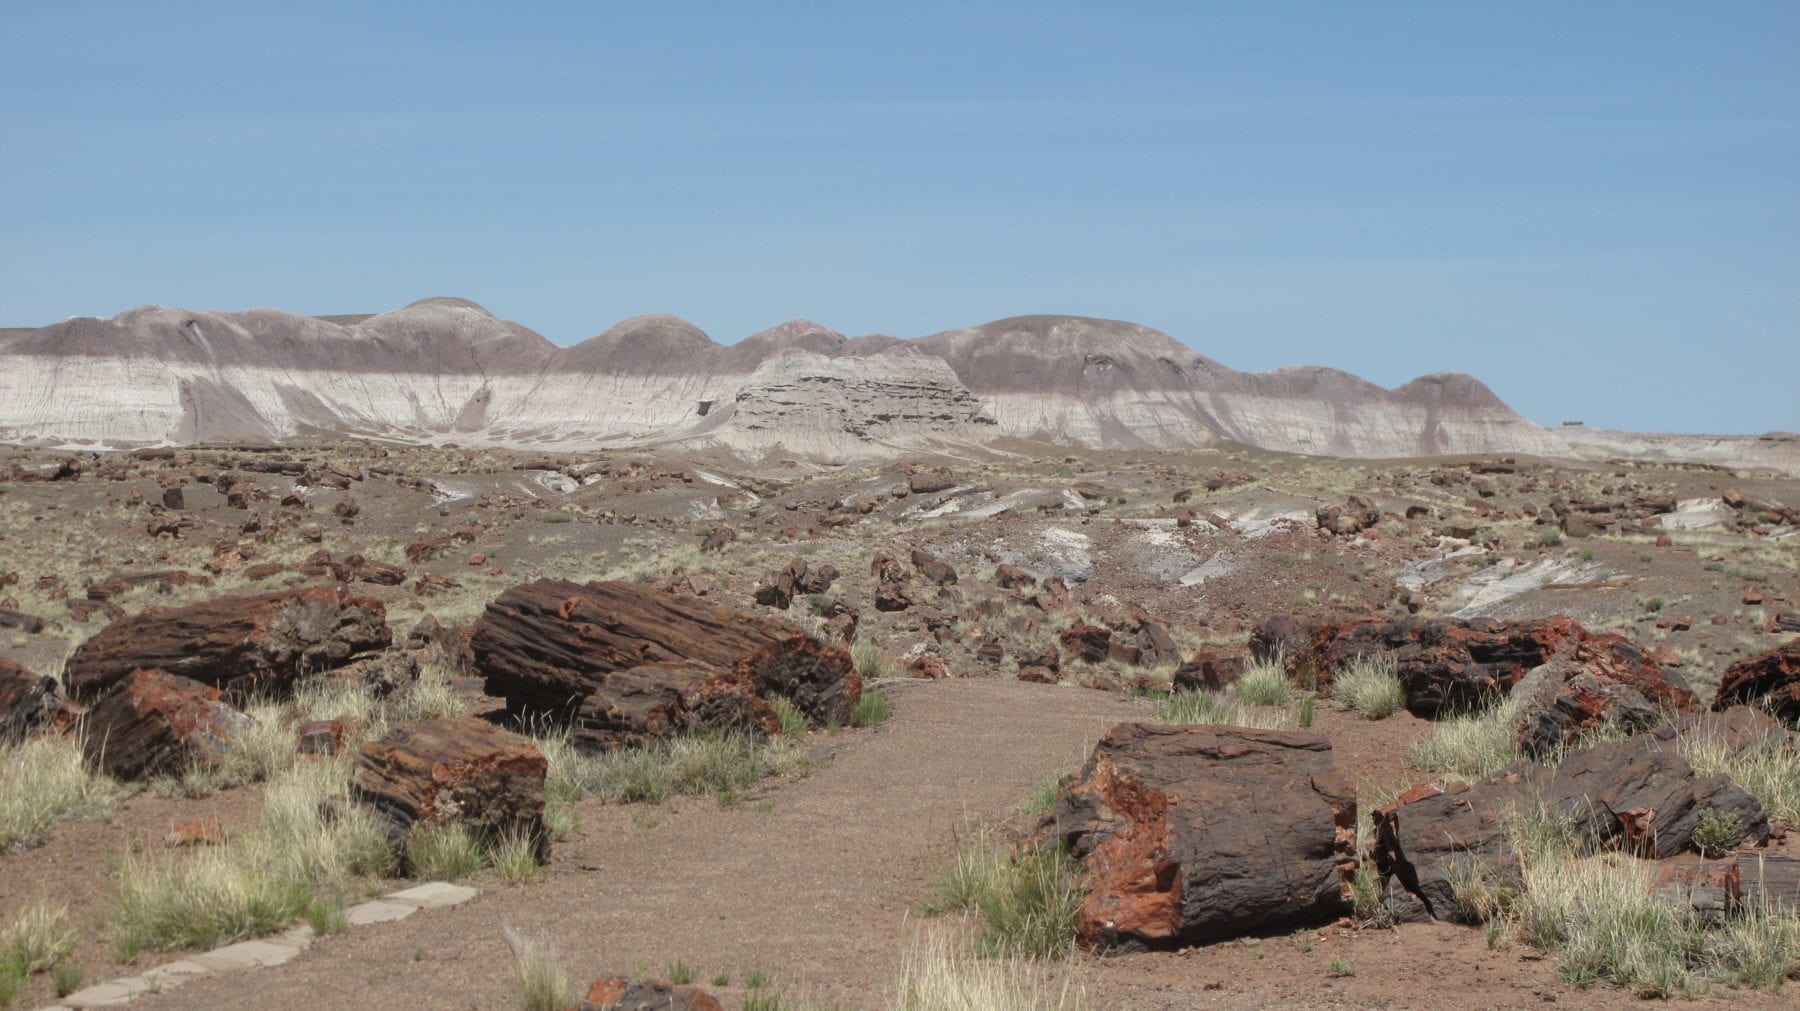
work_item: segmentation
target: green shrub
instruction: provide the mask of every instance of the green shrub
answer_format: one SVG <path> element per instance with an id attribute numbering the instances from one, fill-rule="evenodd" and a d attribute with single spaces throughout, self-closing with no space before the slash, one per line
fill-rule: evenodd
<path id="1" fill-rule="evenodd" d="M 575 979 L 556 963 L 555 957 L 534 942 L 524 939 L 509 928 L 502 928 L 502 936 L 513 953 L 515 995 L 522 1011 L 563 1011 L 577 1004 L 580 996 Z"/>
<path id="2" fill-rule="evenodd" d="M 1691 835 L 1691 844 L 1703 855 L 1709 857 L 1721 857 L 1742 832 L 1742 822 L 1734 812 L 1721 813 L 1709 807 L 1699 812 L 1696 825 Z"/>
<path id="3" fill-rule="evenodd" d="M 891 716 L 891 703 L 887 696 L 877 689 L 865 689 L 860 695 L 852 710 L 850 718 L 850 725 L 859 728 L 869 727 L 885 721 Z"/>
<path id="4" fill-rule="evenodd" d="M 976 944 L 987 955 L 1045 958 L 1063 956 L 1072 950 L 1082 898 L 1078 866 L 1061 848 L 1049 848 L 1016 856 L 992 837 L 982 837 L 960 851 L 946 871 L 940 872 L 921 908 L 927 915 L 962 910 L 978 913 L 984 926 Z"/>
<path id="5" fill-rule="evenodd" d="M 852 645 L 850 652 L 854 668 L 864 680 L 873 680 L 891 676 L 891 665 L 885 653 L 878 644 L 870 640 L 860 640 Z"/>

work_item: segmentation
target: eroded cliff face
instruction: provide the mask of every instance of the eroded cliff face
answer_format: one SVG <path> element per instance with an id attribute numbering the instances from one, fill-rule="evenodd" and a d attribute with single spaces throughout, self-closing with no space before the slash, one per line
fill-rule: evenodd
<path id="1" fill-rule="evenodd" d="M 1019 317 L 907 341 L 882 335 L 852 339 L 815 323 L 798 319 L 725 347 L 675 316 L 630 319 L 579 345 L 563 348 L 466 300 L 436 297 L 382 315 L 323 319 L 264 309 L 233 313 L 146 307 L 106 320 L 84 318 L 0 336 L 0 440 L 56 444 L 131 445 L 286 439 L 324 433 L 402 440 L 578 445 L 689 441 L 749 452 L 778 448 L 799 455 L 850 457 L 982 443 L 1006 436 L 1099 448 L 1183 448 L 1229 441 L 1281 451 L 1352 457 L 1504 452 L 1568 455 L 1564 437 L 1520 418 L 1473 378 L 1452 374 L 1428 376 L 1391 391 L 1328 368 L 1290 368 L 1268 373 L 1239 373 L 1152 329 L 1128 323 L 1063 316 Z"/>

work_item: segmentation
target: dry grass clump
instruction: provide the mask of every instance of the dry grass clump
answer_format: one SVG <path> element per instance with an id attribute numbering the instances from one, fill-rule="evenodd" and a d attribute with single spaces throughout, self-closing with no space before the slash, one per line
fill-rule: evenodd
<path id="1" fill-rule="evenodd" d="M 680 736 L 645 747 L 589 753 L 574 748 L 566 731 L 539 727 L 532 737 L 548 761 L 546 805 L 563 809 L 588 796 L 611 803 L 662 802 L 679 795 L 713 794 L 726 804 L 765 778 L 798 774 L 810 770 L 810 760 L 803 746 L 785 734 L 765 740 L 738 734 L 699 733 Z M 568 816 L 565 809 L 554 816 L 558 819 Z"/>
<path id="2" fill-rule="evenodd" d="M 1490 938 L 1513 938 L 1554 955 L 1560 977 L 1574 986 L 1614 985 L 1653 997 L 1698 995 L 1714 984 L 1779 990 L 1785 981 L 1800 977 L 1800 912 L 1793 905 L 1754 903 L 1721 919 L 1705 917 L 1659 893 L 1655 863 L 1618 853 L 1595 853 L 1583 847 L 1573 819 L 1541 809 L 1507 815 L 1508 840 L 1520 859 L 1518 878 L 1509 880 L 1476 868 L 1454 886 L 1465 915 L 1490 920 Z"/>
<path id="3" fill-rule="evenodd" d="M 522 937 L 510 927 L 502 927 L 502 937 L 513 954 L 515 997 L 522 1011 L 562 1011 L 579 1003 L 579 993 L 575 979 L 557 963 L 553 952 L 547 950 L 536 942 Z"/>
<path id="4" fill-rule="evenodd" d="M 1231 689 L 1237 697 L 1248 704 L 1262 706 L 1285 706 L 1292 700 L 1294 689 L 1286 670 L 1283 658 L 1277 655 L 1267 659 L 1252 662 Z"/>
<path id="5" fill-rule="evenodd" d="M 1440 773 L 1471 781 L 1487 777 L 1519 758 L 1516 720 L 1519 703 L 1509 698 L 1476 712 L 1453 716 L 1440 720 L 1428 735 L 1407 745 L 1406 757 L 1409 764 L 1424 771 Z"/>
<path id="6" fill-rule="evenodd" d="M 122 957 L 130 959 L 147 950 L 210 946 L 277 930 L 305 914 L 320 890 L 342 891 L 360 877 L 392 874 L 396 860 L 383 831 L 370 814 L 353 804 L 326 804 L 347 790 L 348 768 L 344 761 L 298 764 L 268 786 L 261 816 L 249 831 L 220 845 L 177 856 L 144 856 L 128 852 L 120 868 L 113 910 L 114 942 Z"/>
<path id="7" fill-rule="evenodd" d="M 1245 727 L 1255 729 L 1290 729 L 1298 723 L 1298 716 L 1283 708 L 1244 705 L 1231 695 L 1216 692 L 1198 691 L 1177 693 L 1158 703 L 1156 711 L 1159 722 L 1177 725 L 1219 725 Z"/>
<path id="8" fill-rule="evenodd" d="M 63 904 L 39 900 L 18 910 L 11 920 L 0 928 L 0 962 L 12 967 L 25 976 L 47 971 L 67 957 L 74 949 L 79 938 Z"/>
<path id="9" fill-rule="evenodd" d="M 1770 816 L 1789 828 L 1800 828 L 1800 740 L 1788 733 L 1778 733 L 1735 750 L 1717 734 L 1685 734 L 1678 743 L 1680 752 L 1700 776 L 1724 774 L 1742 789 L 1756 797 Z"/>
<path id="10" fill-rule="evenodd" d="M 864 680 L 874 680 L 894 676 L 895 668 L 885 652 L 876 642 L 864 639 L 851 644 L 850 654 L 854 668 Z"/>
<path id="11" fill-rule="evenodd" d="M 1056 972 L 1049 964 L 1037 959 L 973 957 L 967 950 L 935 934 L 925 941 L 915 940 L 901 957 L 893 1007 L 898 1011 L 1083 1011 L 1090 1006 L 1085 993 L 1068 971 Z"/>
<path id="12" fill-rule="evenodd" d="M 108 818 L 124 789 L 105 775 L 93 771 L 84 760 L 81 738 L 73 734 L 36 736 L 17 744 L 0 746 L 0 854 L 40 842 L 58 820 L 71 817 Z"/>
<path id="13" fill-rule="evenodd" d="M 1406 691 L 1398 675 L 1392 656 L 1384 654 L 1358 656 L 1335 675 L 1330 686 L 1332 696 L 1366 719 L 1380 720 L 1392 715 L 1406 704 Z"/>
<path id="14" fill-rule="evenodd" d="M 1060 957 L 1072 951 L 1082 898 L 1079 868 L 1063 850 L 1055 848 L 1020 854 L 989 833 L 972 838 L 935 877 L 920 910 L 929 916 L 961 911 L 978 915 L 984 927 L 976 945 L 981 952 L 991 956 L 1045 958 Z"/>

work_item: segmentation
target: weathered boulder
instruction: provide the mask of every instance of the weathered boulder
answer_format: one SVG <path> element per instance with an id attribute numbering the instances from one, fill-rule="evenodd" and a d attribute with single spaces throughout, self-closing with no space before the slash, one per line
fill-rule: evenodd
<path id="1" fill-rule="evenodd" d="M 487 839 L 514 837 L 533 840 L 540 861 L 548 856 L 550 839 L 544 824 L 546 759 L 527 739 L 477 719 L 434 719 L 398 723 L 381 739 L 365 743 L 359 750 L 350 785 L 351 798 L 370 807 L 381 821 L 392 844 L 403 851 L 405 839 L 415 825 L 449 821 L 460 822 Z"/>
<path id="2" fill-rule="evenodd" d="M 1103 663 L 1110 657 L 1112 633 L 1110 629 L 1078 621 L 1057 634 L 1064 651 L 1081 660 L 1090 663 Z"/>
<path id="3" fill-rule="evenodd" d="M 948 585 L 958 582 L 958 575 L 954 568 L 930 552 L 917 548 L 911 550 L 910 561 L 917 572 L 926 580 L 936 585 Z"/>
<path id="4" fill-rule="evenodd" d="M 222 701 L 218 688 L 162 671 L 139 669 L 131 672 L 89 711 L 85 720 L 84 749 L 88 762 L 121 780 L 137 780 L 215 765 L 229 754 L 233 742 L 255 727 L 255 720 Z"/>
<path id="5" fill-rule="evenodd" d="M 596 980 L 589 988 L 578 1007 L 578 1011 L 723 1011 L 720 1002 L 707 991 L 695 986 L 656 981 L 634 981 L 621 976 Z"/>
<path id="6" fill-rule="evenodd" d="M 796 557 L 783 570 L 766 575 L 752 594 L 757 603 L 785 610 L 797 595 L 826 593 L 840 573 L 830 564 L 811 565 L 802 558 Z"/>
<path id="7" fill-rule="evenodd" d="M 1279 644 L 1292 671 L 1310 671 L 1325 682 L 1335 670 L 1362 655 L 1390 655 L 1407 692 L 1407 707 L 1415 713 L 1427 717 L 1478 707 L 1506 694 L 1529 672 L 1554 660 L 1573 660 L 1606 684 L 1629 685 L 1654 707 L 1677 713 L 1698 711 L 1700 702 L 1679 674 L 1655 663 L 1650 654 L 1617 634 L 1589 632 L 1572 619 L 1561 615 L 1537 621 L 1504 622 L 1488 619 L 1411 618 L 1395 621 L 1360 621 L 1320 624 L 1303 634 L 1288 621 L 1266 621 L 1252 637 L 1253 653 L 1268 657 Z"/>
<path id="8" fill-rule="evenodd" d="M 1360 495 L 1351 494 L 1344 506 L 1322 506 L 1317 509 L 1315 517 L 1318 526 L 1322 531 L 1341 536 L 1352 535 L 1380 523 L 1381 511 Z"/>
<path id="9" fill-rule="evenodd" d="M 1800 722 L 1800 636 L 1762 653 L 1729 666 L 1722 678 L 1713 708 L 1719 711 L 1738 704 L 1762 704 L 1789 722 Z"/>
<path id="10" fill-rule="evenodd" d="M 89 701 L 103 696 L 134 669 L 159 669 L 224 689 L 236 695 L 286 687 L 303 674 L 335 668 L 366 652 L 385 648 L 391 642 L 383 605 L 375 600 L 323 588 L 253 595 L 227 596 L 177 608 L 153 608 L 115 621 L 80 646 L 67 663 L 66 680 L 76 698 Z"/>
<path id="11" fill-rule="evenodd" d="M 15 744 L 34 733 L 64 729 L 74 723 L 81 713 L 80 708 L 62 696 L 56 679 L 36 674 L 8 658 L 0 655 L 0 744 Z"/>
<path id="12" fill-rule="evenodd" d="M 1036 585 L 1037 579 L 1033 574 L 1015 565 L 1009 564 L 1001 564 L 995 570 L 994 577 L 996 584 L 1005 589 L 1019 589 L 1032 587 Z"/>
<path id="13" fill-rule="evenodd" d="M 947 490 L 955 485 L 956 481 L 954 474 L 946 468 L 936 468 L 912 474 L 908 480 L 908 487 L 912 493 L 929 494 Z"/>
<path id="14" fill-rule="evenodd" d="M 692 661 L 714 675 L 746 680 L 760 693 L 788 696 L 812 722 L 842 722 L 862 689 L 847 653 L 816 642 L 788 623 L 733 609 L 706 599 L 666 593 L 636 583 L 541 581 L 508 589 L 488 606 L 470 640 L 476 668 L 484 677 L 487 693 L 505 699 L 514 712 L 572 713 L 615 672 L 670 661 Z M 833 676 L 842 682 L 833 687 L 820 682 Z"/>
<path id="15" fill-rule="evenodd" d="M 1128 723 L 1115 726 L 1101 739 L 1084 768 L 1062 782 L 1055 807 L 1038 828 L 1040 844 L 1063 844 L 1085 867 L 1089 894 L 1080 915 L 1079 936 L 1084 945 L 1102 950 L 1176 946 L 1330 920 L 1350 909 L 1349 882 L 1355 867 L 1356 805 L 1353 788 L 1335 769 L 1329 741 L 1317 734 L 1224 727 Z"/>
<path id="16" fill-rule="evenodd" d="M 1539 761 L 1551 758 L 1563 746 L 1575 744 L 1583 733 L 1609 727 L 1631 734 L 1652 728 L 1663 721 L 1666 715 L 1629 684 L 1612 681 L 1574 660 L 1554 660 L 1529 672 L 1512 690 L 1518 700 L 1517 733 L 1521 754 Z"/>
<path id="17" fill-rule="evenodd" d="M 1214 650 L 1202 650 L 1181 665 L 1173 676 L 1172 689 L 1179 692 L 1204 691 L 1222 691 L 1236 683 L 1244 671 L 1242 658 L 1226 656 Z"/>
<path id="18" fill-rule="evenodd" d="M 581 703 L 572 722 L 571 739 L 579 748 L 596 749 L 643 746 L 684 730 L 702 727 L 765 736 L 780 729 L 777 717 L 748 681 L 688 660 L 661 662 L 609 673 Z"/>
<path id="19" fill-rule="evenodd" d="M 1374 854 L 1379 871 L 1418 898 L 1432 918 L 1456 920 L 1465 917 L 1454 899 L 1452 882 L 1468 874 L 1472 862 L 1495 874 L 1516 878 L 1518 859 L 1507 841 L 1506 820 L 1543 812 L 1569 823 L 1581 844 L 1595 850 L 1618 849 L 1661 860 L 1690 849 L 1702 811 L 1736 821 L 1740 831 L 1725 846 L 1764 841 L 1771 829 L 1761 803 L 1722 775 L 1702 777 L 1680 756 L 1676 742 L 1648 734 L 1576 751 L 1554 769 L 1523 760 L 1478 783 L 1417 787 L 1374 815 L 1376 838 Z M 1704 733 L 1706 728 L 1692 725 L 1689 732 Z"/>

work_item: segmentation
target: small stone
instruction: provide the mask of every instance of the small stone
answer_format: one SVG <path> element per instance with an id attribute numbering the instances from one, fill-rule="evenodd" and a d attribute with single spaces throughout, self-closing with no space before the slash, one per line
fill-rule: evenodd
<path id="1" fill-rule="evenodd" d="M 445 882 L 429 882 L 383 896 L 384 901 L 408 903 L 425 908 L 439 908 L 457 905 L 475 897 L 478 893 L 477 889 Z"/>
<path id="2" fill-rule="evenodd" d="M 420 907 L 409 903 L 374 900 L 352 907 L 347 912 L 347 923 L 353 927 L 401 920 L 415 913 Z"/>
<path id="3" fill-rule="evenodd" d="M 210 969 L 222 971 L 284 964 L 300 954 L 300 948 L 264 941 L 251 940 L 225 946 L 195 957 L 193 961 Z"/>

